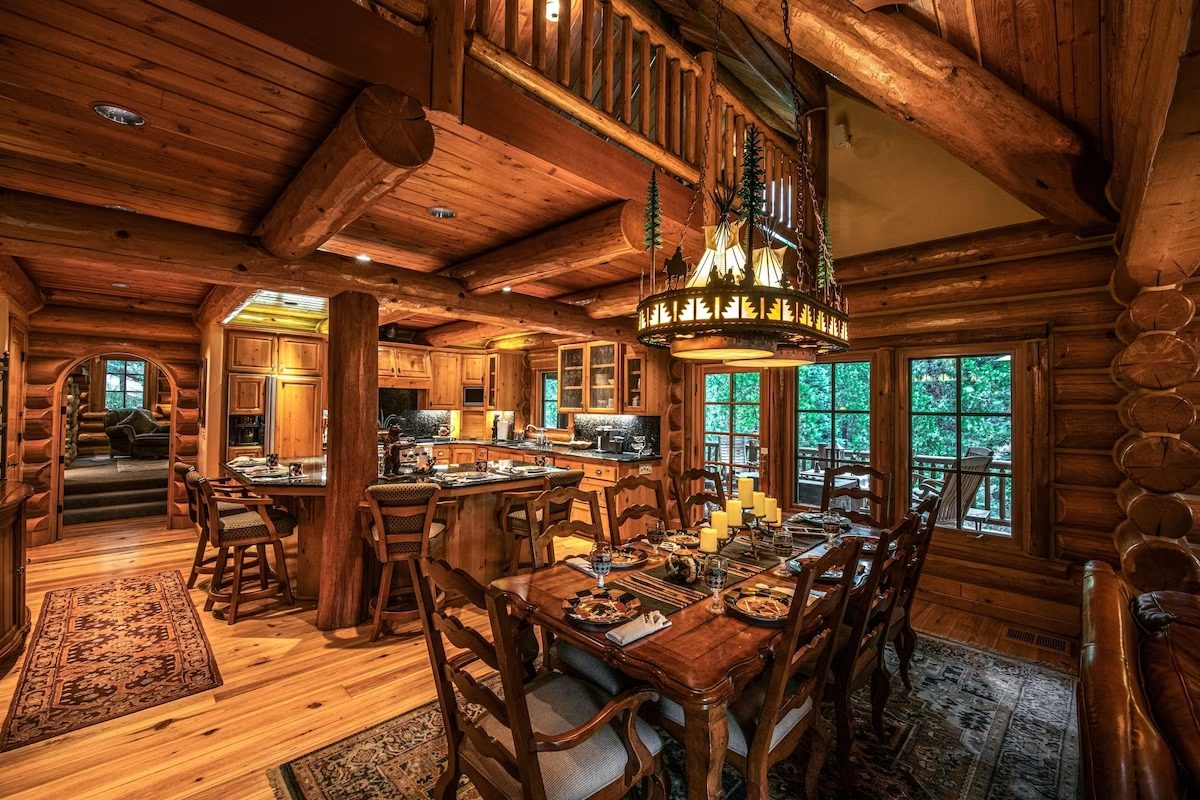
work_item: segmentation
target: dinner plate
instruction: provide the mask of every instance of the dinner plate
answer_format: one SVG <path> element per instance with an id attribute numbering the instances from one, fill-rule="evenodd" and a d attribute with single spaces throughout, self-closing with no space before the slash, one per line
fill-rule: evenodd
<path id="1" fill-rule="evenodd" d="M 699 536 L 685 532 L 677 532 L 667 535 L 667 541 L 682 547 L 697 547 L 700 542 Z"/>
<path id="2" fill-rule="evenodd" d="M 825 544 L 821 546 L 798 556 L 787 562 L 789 570 L 794 574 L 799 574 L 804 564 L 818 560 L 825 552 Z M 834 568 L 826 571 L 814 580 L 822 582 L 838 582 L 842 579 L 843 571 L 839 568 Z M 867 566 L 860 561 L 857 565 L 855 580 L 866 574 Z"/>
<path id="3" fill-rule="evenodd" d="M 641 613 L 641 602 L 635 595 L 613 588 L 592 587 L 581 591 L 563 601 L 562 606 L 565 616 L 572 622 L 582 627 L 605 629 L 622 624 L 634 618 Z"/>
<path id="4" fill-rule="evenodd" d="M 752 624 L 770 627 L 782 627 L 786 621 L 793 598 L 791 594 L 781 587 L 744 586 L 735 588 L 725 593 L 723 598 L 728 612 Z"/>
<path id="5" fill-rule="evenodd" d="M 614 548 L 611 552 L 613 570 L 626 570 L 640 567 L 646 563 L 648 559 L 648 554 L 643 550 L 631 547 L 623 547 L 621 548 Z"/>
<path id="6" fill-rule="evenodd" d="M 821 527 L 823 526 L 822 512 L 799 512 L 796 516 L 802 521 L 810 525 Z M 844 529 L 850 528 L 852 524 L 849 520 L 843 517 L 841 520 L 841 527 Z"/>

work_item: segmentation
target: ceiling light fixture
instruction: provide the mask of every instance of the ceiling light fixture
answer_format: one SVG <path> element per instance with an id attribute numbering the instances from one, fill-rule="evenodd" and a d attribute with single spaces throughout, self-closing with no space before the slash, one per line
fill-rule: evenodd
<path id="1" fill-rule="evenodd" d="M 438 219 L 450 219 L 457 216 L 457 212 L 453 209 L 443 206 L 436 206 L 428 208 L 429 215 Z"/>
<path id="2" fill-rule="evenodd" d="M 116 204 L 109 204 L 104 206 L 106 208 L 125 212 L 134 213 L 138 213 L 132 208 L 124 205 Z"/>
<path id="3" fill-rule="evenodd" d="M 109 103 L 96 102 L 91 105 L 94 112 L 108 121 L 125 126 L 138 127 L 146 126 L 147 121 L 143 116 L 134 111 L 124 107 Z"/>
<path id="4" fill-rule="evenodd" d="M 110 285 L 114 288 L 121 289 L 129 289 L 129 284 L 121 282 L 115 282 Z"/>
<path id="5" fill-rule="evenodd" d="M 511 293 L 514 289 L 510 286 L 505 286 L 500 290 L 504 293 Z"/>
<path id="6" fill-rule="evenodd" d="M 368 263 L 372 261 L 372 257 L 364 253 L 359 254 L 354 257 L 358 262 L 363 263 Z"/>
<path id="7" fill-rule="evenodd" d="M 556 22 L 559 20 L 560 12 L 560 4 L 559 0 L 546 0 L 545 9 L 546 19 L 552 22 Z"/>

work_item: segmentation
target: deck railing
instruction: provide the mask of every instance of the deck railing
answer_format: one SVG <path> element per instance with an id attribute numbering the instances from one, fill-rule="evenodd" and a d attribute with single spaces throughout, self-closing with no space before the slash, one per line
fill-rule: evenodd
<path id="1" fill-rule="evenodd" d="M 710 81 L 717 80 L 707 168 L 710 190 L 717 181 L 733 186 L 741 175 L 741 151 L 747 126 L 754 123 L 764 132 L 765 214 L 777 223 L 779 234 L 787 237 L 796 229 L 795 186 L 796 150 L 793 144 L 773 131 L 717 79 L 714 54 L 705 52 L 695 57 L 628 0 L 475 0 L 468 50 L 470 56 L 559 110 L 689 183 L 697 183 L 703 168 L 704 117 Z"/>

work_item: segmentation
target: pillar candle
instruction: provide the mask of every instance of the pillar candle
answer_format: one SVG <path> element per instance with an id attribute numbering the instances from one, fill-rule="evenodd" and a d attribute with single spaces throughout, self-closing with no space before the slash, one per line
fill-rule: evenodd
<path id="1" fill-rule="evenodd" d="M 738 479 L 738 499 L 744 507 L 751 507 L 753 503 L 754 489 L 754 479 L 751 477 L 743 477 Z"/>
<path id="2" fill-rule="evenodd" d="M 719 537 L 723 537 L 728 535 L 729 523 L 729 517 L 727 511 L 718 510 L 714 510 L 711 516 L 711 525 Z"/>
<path id="3" fill-rule="evenodd" d="M 755 516 L 761 517 L 765 515 L 765 505 L 766 495 L 762 492 L 753 492 L 753 508 Z"/>
<path id="4" fill-rule="evenodd" d="M 770 520 L 770 524 L 780 525 L 782 520 L 781 517 L 781 509 L 776 508 L 773 515 L 773 519 Z"/>
<path id="5" fill-rule="evenodd" d="M 718 549 L 718 538 L 716 530 L 711 527 L 703 527 L 700 532 L 700 541 L 699 548 L 701 552 L 710 553 L 716 553 Z"/>
<path id="6" fill-rule="evenodd" d="M 739 529 L 743 523 L 743 506 L 740 500 L 732 499 L 726 502 L 726 510 L 728 518 L 728 525 Z"/>
<path id="7" fill-rule="evenodd" d="M 778 502 L 776 498 L 768 496 L 765 500 L 765 511 L 764 515 L 768 524 L 775 524 L 778 513 Z"/>

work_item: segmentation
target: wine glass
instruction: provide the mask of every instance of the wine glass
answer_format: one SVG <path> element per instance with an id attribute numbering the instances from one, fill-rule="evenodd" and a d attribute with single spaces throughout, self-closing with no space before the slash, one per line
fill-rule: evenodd
<path id="1" fill-rule="evenodd" d="M 589 553 L 590 565 L 597 578 L 597 587 L 601 589 L 605 588 L 605 577 L 611 572 L 612 564 L 612 555 L 611 548 L 607 543 L 597 541 Z"/>
<path id="2" fill-rule="evenodd" d="M 720 595 L 726 584 L 728 573 L 728 559 L 718 555 L 711 555 L 704 562 L 706 584 L 713 594 L 713 600 L 708 609 L 712 614 L 723 614 L 724 610 L 721 602 Z"/>
<path id="3" fill-rule="evenodd" d="M 644 435 L 635 435 L 633 438 L 633 448 L 639 457 L 641 457 L 645 451 L 647 446 L 647 437 Z"/>
<path id="4" fill-rule="evenodd" d="M 830 508 L 823 513 L 821 517 L 822 525 L 822 530 L 826 537 L 828 543 L 832 544 L 834 540 L 842 531 L 842 516 L 840 511 L 835 508 Z"/>
<path id="5" fill-rule="evenodd" d="M 774 533 L 772 540 L 772 545 L 775 556 L 779 559 L 779 567 L 775 574 L 781 577 L 788 577 L 790 574 L 786 565 L 787 560 L 793 555 L 793 536 L 789 530 L 781 526 Z"/>
<path id="6" fill-rule="evenodd" d="M 661 520 L 657 520 L 654 525 L 647 532 L 647 540 L 653 547 L 653 551 L 652 560 L 658 561 L 660 558 L 659 546 L 665 541 L 666 535 L 666 528 L 665 523 Z"/>

